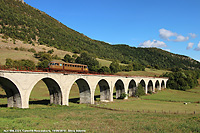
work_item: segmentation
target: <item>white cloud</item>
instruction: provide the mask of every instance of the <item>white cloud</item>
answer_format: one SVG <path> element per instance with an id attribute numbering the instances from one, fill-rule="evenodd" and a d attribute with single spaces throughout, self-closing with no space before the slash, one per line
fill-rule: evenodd
<path id="1" fill-rule="evenodd" d="M 167 30 L 163 28 L 159 30 L 160 34 L 160 36 L 159 34 L 160 38 L 165 39 L 163 40 L 178 42 L 183 42 L 189 40 L 189 37 L 185 37 L 174 32 Z M 171 37 L 175 37 L 175 39 L 170 39 Z"/>
<path id="2" fill-rule="evenodd" d="M 189 42 L 187 48 L 187 50 L 191 49 L 193 47 L 194 43 Z"/>
<path id="3" fill-rule="evenodd" d="M 160 35 L 159 34 L 160 38 L 164 39 L 169 41 L 169 38 L 173 36 L 177 36 L 179 34 L 175 33 L 174 33 L 170 31 L 163 28 L 164 29 L 160 29 L 160 31 L 159 29 Z"/>
<path id="4" fill-rule="evenodd" d="M 193 50 L 200 51 L 200 40 L 198 44 L 198 46 Z"/>
<path id="5" fill-rule="evenodd" d="M 145 41 L 144 42 L 139 44 L 139 46 L 144 47 L 166 47 L 167 46 L 164 42 L 156 40 L 153 40 L 152 42 L 149 40 Z"/>
<path id="6" fill-rule="evenodd" d="M 185 37 L 181 35 L 178 35 L 176 39 L 175 39 L 172 41 L 179 42 L 183 42 L 189 40 L 189 37 Z"/>
<path id="7" fill-rule="evenodd" d="M 194 33 L 189 33 L 189 34 L 192 38 L 196 38 L 198 36 Z"/>

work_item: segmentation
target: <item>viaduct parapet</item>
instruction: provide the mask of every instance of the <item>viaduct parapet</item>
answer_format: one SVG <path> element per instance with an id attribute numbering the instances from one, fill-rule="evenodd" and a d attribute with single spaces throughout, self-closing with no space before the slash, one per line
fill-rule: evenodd
<path id="1" fill-rule="evenodd" d="M 81 74 L 70 74 L 58 73 L 38 72 L 18 71 L 14 71 L 0 70 L 0 84 L 6 92 L 7 98 L 7 103 L 8 107 L 29 108 L 29 100 L 31 92 L 35 85 L 41 80 L 45 83 L 49 91 L 50 97 L 50 103 L 62 105 L 69 105 L 69 96 L 72 85 L 76 82 L 79 88 L 80 99 L 80 103 L 95 104 L 94 96 L 95 90 L 98 84 L 100 88 L 100 101 L 105 101 L 106 100 L 112 102 L 113 100 L 113 93 L 116 89 L 116 98 L 119 98 L 122 93 L 126 93 L 130 96 L 134 96 L 137 89 L 138 84 L 141 83 L 144 89 L 146 94 L 150 91 L 155 92 L 156 89 L 161 90 L 162 88 L 166 88 L 166 83 L 169 78 L 147 77 L 129 77 L 113 75 L 103 75 Z"/>

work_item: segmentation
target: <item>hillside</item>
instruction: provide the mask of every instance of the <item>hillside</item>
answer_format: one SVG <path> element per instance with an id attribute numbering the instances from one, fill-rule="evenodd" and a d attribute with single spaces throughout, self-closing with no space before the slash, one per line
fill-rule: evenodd
<path id="1" fill-rule="evenodd" d="M 135 62 L 145 66 L 158 67 L 164 69 L 176 67 L 187 69 L 191 69 L 200 68 L 200 63 L 188 57 L 180 55 L 173 54 L 156 48 L 141 48 L 131 47 L 127 45 L 111 45 L 104 42 L 91 39 L 83 34 L 80 33 L 69 28 L 50 16 L 45 13 L 26 4 L 18 1 L 12 0 L 0 0 L 0 31 L 1 37 L 7 41 L 9 37 L 12 38 L 12 43 L 16 45 L 16 41 L 21 40 L 24 44 L 39 45 L 44 45 L 50 47 L 54 47 L 58 49 L 76 53 L 80 53 L 86 51 L 97 57 L 101 59 L 114 60 L 119 60 L 120 62 L 127 63 Z"/>

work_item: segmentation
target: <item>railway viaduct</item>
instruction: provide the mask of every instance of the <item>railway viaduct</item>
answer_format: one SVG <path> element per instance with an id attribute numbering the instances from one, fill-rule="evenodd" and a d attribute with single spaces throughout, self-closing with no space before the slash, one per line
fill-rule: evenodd
<path id="1" fill-rule="evenodd" d="M 149 90 L 155 92 L 156 89 L 161 90 L 162 88 L 166 88 L 166 83 L 168 79 L 167 78 L 149 77 L 143 77 L 129 76 L 131 77 L 112 75 L 104 75 L 86 74 L 54 73 L 42 72 L 20 71 L 16 71 L 0 70 L 0 84 L 5 91 L 7 96 L 7 107 L 29 108 L 29 98 L 32 90 L 37 83 L 41 80 L 45 83 L 48 88 L 50 96 L 50 103 L 62 105 L 69 105 L 69 96 L 72 85 L 76 82 L 79 88 L 80 99 L 80 103 L 94 104 L 95 100 L 94 99 L 94 95 L 97 85 L 99 85 L 100 91 L 100 101 L 105 101 L 106 100 L 112 102 L 113 100 L 113 93 L 116 89 L 116 98 L 119 98 L 122 93 L 126 93 L 130 96 L 134 96 L 136 90 L 139 83 L 141 83 L 144 89 L 146 94 L 147 94 Z"/>

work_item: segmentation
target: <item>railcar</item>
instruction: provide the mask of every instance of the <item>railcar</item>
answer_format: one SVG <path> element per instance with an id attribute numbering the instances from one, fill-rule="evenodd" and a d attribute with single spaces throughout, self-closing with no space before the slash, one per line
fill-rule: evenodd
<path id="1" fill-rule="evenodd" d="M 65 63 L 54 61 L 53 61 L 49 63 L 49 70 L 52 71 L 66 71 L 81 72 L 88 72 L 89 70 L 88 71 L 88 67 L 87 65 L 72 63 Z"/>

